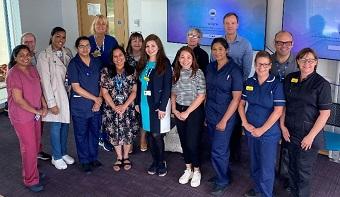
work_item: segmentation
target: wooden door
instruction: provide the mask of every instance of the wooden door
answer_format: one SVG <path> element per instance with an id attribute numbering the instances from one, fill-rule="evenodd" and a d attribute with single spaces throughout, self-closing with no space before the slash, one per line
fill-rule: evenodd
<path id="1" fill-rule="evenodd" d="M 95 16 L 91 14 L 93 14 L 99 10 L 98 8 L 100 5 L 100 13 L 108 17 L 109 25 L 109 34 L 115 37 L 119 44 L 123 45 L 127 42 L 128 36 L 128 25 L 127 20 L 128 22 L 127 11 L 127 0 L 77 0 L 78 12 L 79 31 L 81 35 L 87 35 L 85 36 L 91 35 L 90 30 L 92 22 Z"/>

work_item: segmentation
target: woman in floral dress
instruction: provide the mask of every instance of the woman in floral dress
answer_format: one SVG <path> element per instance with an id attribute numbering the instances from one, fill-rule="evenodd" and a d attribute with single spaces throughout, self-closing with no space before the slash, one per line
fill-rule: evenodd
<path id="1" fill-rule="evenodd" d="M 136 97 L 136 93 L 137 89 L 134 72 L 134 68 L 129 65 L 126 61 L 126 53 L 122 47 L 118 47 L 113 50 L 111 56 L 112 64 L 102 70 L 101 81 L 101 89 L 105 100 L 103 120 L 102 125 L 102 130 L 108 134 L 110 143 L 114 146 L 117 156 L 117 160 L 112 167 L 116 172 L 123 168 L 128 171 L 132 165 L 128 153 L 134 137 L 139 130 L 138 122 L 134 105 L 134 100 Z"/>

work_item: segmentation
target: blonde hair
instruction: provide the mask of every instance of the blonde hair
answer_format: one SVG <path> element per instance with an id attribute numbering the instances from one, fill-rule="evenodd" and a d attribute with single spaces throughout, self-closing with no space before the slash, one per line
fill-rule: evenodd
<path id="1" fill-rule="evenodd" d="M 96 15 L 92 23 L 91 28 L 90 30 L 91 34 L 96 34 L 95 26 L 96 24 L 99 20 L 103 20 L 103 21 L 106 25 L 106 34 L 109 30 L 109 22 L 106 16 L 102 15 Z"/>

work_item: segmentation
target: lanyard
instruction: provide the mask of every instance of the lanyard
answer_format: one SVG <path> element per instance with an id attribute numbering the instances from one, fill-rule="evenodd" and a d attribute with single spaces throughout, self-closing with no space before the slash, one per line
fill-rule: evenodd
<path id="1" fill-rule="evenodd" d="M 104 37 L 102 45 L 102 50 L 101 47 L 99 47 L 96 40 L 96 36 L 94 35 L 95 42 L 96 44 L 96 48 L 100 51 L 104 52 L 105 48 L 105 35 Z"/>
<path id="2" fill-rule="evenodd" d="M 147 85 L 150 80 L 150 78 L 149 77 L 153 69 L 154 68 L 149 68 L 148 72 L 147 70 L 143 78 L 143 79 L 146 81 Z"/>

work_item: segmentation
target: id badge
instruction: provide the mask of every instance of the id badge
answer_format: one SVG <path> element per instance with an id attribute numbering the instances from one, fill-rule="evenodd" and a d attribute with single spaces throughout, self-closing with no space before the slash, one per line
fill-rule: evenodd
<path id="1" fill-rule="evenodd" d="M 149 90 L 145 91 L 144 90 L 144 95 L 147 96 L 151 96 L 151 91 Z"/>

